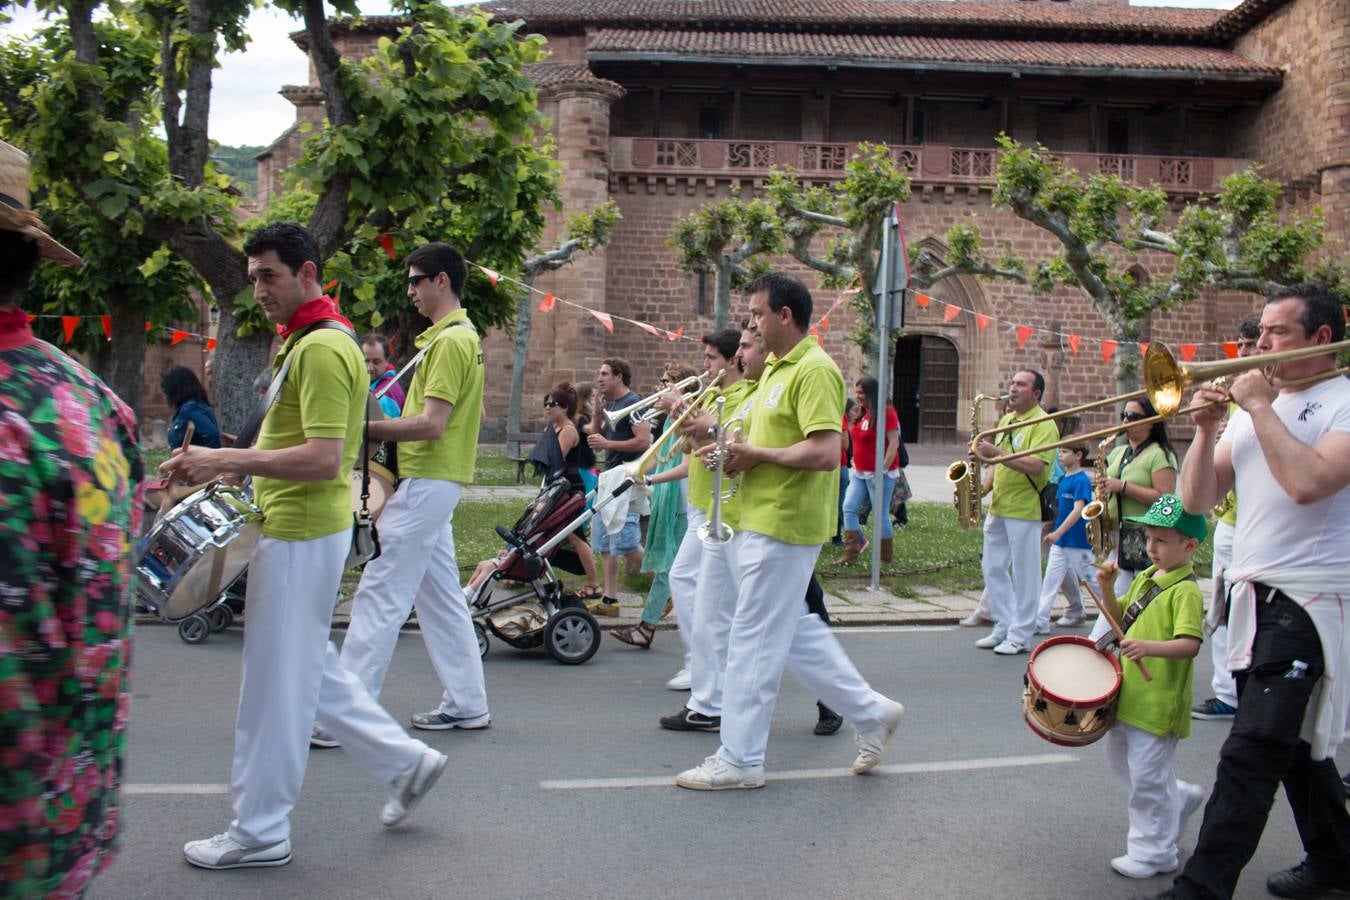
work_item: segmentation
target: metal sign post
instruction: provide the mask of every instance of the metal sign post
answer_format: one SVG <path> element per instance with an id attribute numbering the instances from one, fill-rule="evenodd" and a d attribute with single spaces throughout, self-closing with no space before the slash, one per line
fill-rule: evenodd
<path id="1" fill-rule="evenodd" d="M 885 497 L 886 410 L 888 406 L 890 374 L 888 370 L 890 332 L 893 320 L 899 327 L 903 327 L 903 297 L 909 281 L 907 250 L 900 221 L 900 204 L 895 203 L 882 229 L 882 241 L 878 281 L 874 288 L 876 298 L 878 354 L 876 370 L 878 408 L 872 411 L 871 427 L 875 441 L 875 456 L 871 489 L 873 532 L 877 537 L 872 543 L 870 589 L 877 592 L 880 587 L 881 545 L 880 535 L 890 513 Z"/>

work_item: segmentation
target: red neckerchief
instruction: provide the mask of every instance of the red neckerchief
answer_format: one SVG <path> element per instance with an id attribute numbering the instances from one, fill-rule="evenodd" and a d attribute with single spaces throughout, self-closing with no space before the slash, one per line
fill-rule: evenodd
<path id="1" fill-rule="evenodd" d="M 17 307 L 7 310 L 0 310 L 0 350 L 14 349 L 29 343 L 35 340 L 27 313 Z"/>
<path id="2" fill-rule="evenodd" d="M 355 331 L 353 324 L 341 314 L 335 301 L 326 295 L 302 304 L 285 325 L 277 325 L 277 332 L 284 339 L 299 330 L 323 320 L 334 320 Z"/>

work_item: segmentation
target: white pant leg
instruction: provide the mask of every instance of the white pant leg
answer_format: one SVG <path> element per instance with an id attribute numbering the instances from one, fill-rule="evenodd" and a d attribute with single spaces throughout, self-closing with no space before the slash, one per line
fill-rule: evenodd
<path id="1" fill-rule="evenodd" d="M 1065 576 L 1069 570 L 1069 562 L 1064 548 L 1057 545 L 1050 545 L 1041 588 L 1036 618 L 1037 629 L 1048 629 L 1053 605 L 1062 584 L 1067 588 L 1069 583 Z M 1075 583 L 1074 588 L 1076 597 L 1077 591 Z M 1081 607 L 1081 599 L 1078 602 Z"/>
<path id="2" fill-rule="evenodd" d="M 458 718 L 470 718 L 485 715 L 489 712 L 483 668 L 470 609 L 460 584 L 451 522 L 448 517 L 441 526 L 425 573 L 414 599 L 420 630 L 429 655 L 443 687 L 443 692 L 438 709 L 441 713 Z M 437 482 L 450 488 L 456 503 L 462 488 L 458 483 Z"/>
<path id="3" fill-rule="evenodd" d="M 695 606 L 704 544 L 698 537 L 698 530 L 707 520 L 706 513 L 689 503 L 686 507 L 687 527 L 668 574 L 672 602 L 676 614 L 678 629 L 684 652 L 684 666 L 693 674 L 695 633 L 694 625 L 697 615 Z"/>
<path id="4" fill-rule="evenodd" d="M 334 730 L 360 747 L 357 758 L 387 783 L 420 754 L 425 745 L 409 739 L 352 675 L 342 670 L 328 637 L 345 557 L 351 544 L 349 529 L 310 541 L 286 541 L 262 536 L 250 563 L 240 692 L 230 793 L 235 817 L 228 830 L 232 838 L 248 846 L 277 842 L 290 836 L 289 814 L 301 790 L 309 747 L 309 735 L 321 705 Z"/>
<path id="5" fill-rule="evenodd" d="M 1007 640 L 1028 647 L 1035 631 L 1035 622 L 1042 581 L 1040 548 L 1042 523 L 1038 520 L 1005 519 L 1005 528 L 1009 543 L 1011 560 L 1011 582 L 1013 590 L 1013 616 L 1008 622 Z"/>
<path id="6" fill-rule="evenodd" d="M 1180 790 L 1175 775 L 1173 763 L 1178 740 L 1174 734 L 1165 738 L 1119 722 L 1107 734 L 1107 751 L 1110 764 L 1128 795 L 1129 831 L 1127 841 L 1127 855 L 1135 861 L 1164 868 L 1174 867 L 1177 863 L 1177 841 L 1181 806 Z"/>
<path id="7" fill-rule="evenodd" d="M 729 637 L 720 734 L 722 742 L 717 755 L 736 765 L 762 764 L 780 682 L 803 610 L 805 593 L 820 547 L 816 545 L 791 545 L 757 533 L 739 530 L 732 540 L 736 563 L 732 570 L 737 588 L 737 600 Z"/>
<path id="8" fill-rule="evenodd" d="M 1006 524 L 1009 519 L 989 513 L 985 518 L 982 554 L 982 570 L 989 613 L 995 622 L 993 633 L 1001 638 L 1006 637 L 1014 607 L 1013 584 L 1010 574 L 1012 551 Z"/>
<path id="9" fill-rule="evenodd" d="M 858 671 L 838 641 L 836 636 L 820 617 L 803 609 L 797 621 L 788 657 L 788 666 L 818 700 L 845 718 L 857 731 L 866 731 L 882 724 L 890 705 L 889 699 L 873 689 Z"/>
<path id="10" fill-rule="evenodd" d="M 1232 707 L 1237 708 L 1237 692 L 1235 680 L 1228 666 L 1228 628 L 1221 617 L 1209 640 L 1213 672 L 1210 684 L 1216 698 Z M 1235 527 L 1219 521 L 1215 526 L 1212 565 L 1214 594 L 1210 603 L 1217 604 L 1224 603 L 1225 570 L 1232 564 Z"/>
<path id="11" fill-rule="evenodd" d="M 737 599 L 736 583 L 733 575 L 734 563 L 734 541 L 714 547 L 705 545 L 702 550 L 692 631 L 693 655 L 691 666 L 691 695 L 687 704 L 688 708 L 707 716 L 721 716 L 723 709 L 724 681 L 730 632 Z"/>
<path id="12" fill-rule="evenodd" d="M 1067 599 L 1066 614 L 1081 617 L 1085 615 L 1086 611 L 1080 585 L 1084 581 L 1091 585 L 1095 577 L 1093 552 L 1084 548 L 1062 548 L 1067 562 L 1067 568 L 1062 587 Z"/>
<path id="13" fill-rule="evenodd" d="M 351 618 L 341 651 L 342 664 L 357 675 L 374 695 L 378 697 L 393 654 L 399 632 L 411 611 L 414 598 L 432 561 L 433 553 L 442 530 L 450 521 L 460 487 L 450 482 L 410 477 L 401 482 L 383 512 L 379 525 L 382 554 L 365 565 L 352 605 Z"/>

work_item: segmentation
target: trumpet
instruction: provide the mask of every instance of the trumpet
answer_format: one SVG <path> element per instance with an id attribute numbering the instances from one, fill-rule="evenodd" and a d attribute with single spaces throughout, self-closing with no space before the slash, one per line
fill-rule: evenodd
<path id="1" fill-rule="evenodd" d="M 981 505 L 982 489 L 980 470 L 981 461 L 974 452 L 974 440 L 968 459 L 955 461 L 947 469 L 946 478 L 954 487 L 953 502 L 958 514 L 958 522 L 961 528 L 968 530 L 980 521 L 982 509 Z M 975 436 L 979 427 L 979 411 L 981 403 L 993 401 L 1006 401 L 1009 395 L 991 395 L 980 393 L 973 398 L 971 412 L 971 434 Z"/>
<path id="2" fill-rule="evenodd" d="M 656 405 L 664 392 L 659 391 L 623 408 L 603 412 L 609 428 L 614 431 L 626 417 L 633 424 L 639 424 L 652 420 L 658 413 Z M 698 395 L 705 389 L 702 380 L 704 376 L 698 375 L 683 379 L 669 388 L 683 392 L 692 388 L 689 394 L 683 395 L 687 401 L 691 395 Z"/>
<path id="3" fill-rule="evenodd" d="M 1115 524 L 1108 506 L 1108 497 L 1098 492 L 1093 500 L 1086 504 L 1082 512 L 1082 517 L 1086 522 L 1086 531 L 1095 556 L 1101 561 L 1109 555 L 1115 544 L 1114 532 Z M 1107 475 L 1107 451 L 1116 439 L 1113 435 L 1104 439 L 1099 445 L 1097 457 L 1094 461 L 1095 482 L 1099 484 Z"/>
<path id="4" fill-rule="evenodd" d="M 647 473 L 656 464 L 663 442 L 657 441 L 652 444 L 640 457 L 624 466 L 626 477 L 635 483 L 641 482 Z M 720 383 L 725 376 L 725 370 L 720 370 L 693 399 L 682 414 L 667 426 L 668 431 L 674 432 L 690 416 L 700 409 L 702 402 Z"/>
<path id="5" fill-rule="evenodd" d="M 699 527 L 698 536 L 704 544 L 712 546 L 723 545 L 730 541 L 734 535 L 733 529 L 722 521 L 721 506 L 724 498 L 722 489 L 724 474 L 725 450 L 729 442 L 727 430 L 724 426 L 725 397 L 720 396 L 715 399 L 717 422 L 717 446 L 713 454 L 716 458 L 713 470 L 712 499 L 712 508 L 708 521 Z M 734 486 L 731 491 L 732 496 L 735 491 Z"/>
<path id="6" fill-rule="evenodd" d="M 1181 403 L 1185 390 L 1196 383 L 1213 380 L 1252 369 L 1277 366 L 1281 363 L 1337 353 L 1350 349 L 1350 340 L 1242 358 L 1189 365 L 1178 364 L 1170 349 L 1160 342 L 1150 343 L 1143 365 L 1144 388 L 983 432 L 972 438 L 971 456 L 986 464 L 1001 463 L 1076 443 L 1094 441 L 1136 427 L 1167 420 L 1177 415 L 1186 415 L 1229 402 L 1225 400 L 1198 403 L 1182 408 Z M 1158 415 L 1140 420 L 1122 423 L 1084 434 L 1072 435 L 1056 442 L 996 456 L 979 456 L 974 449 L 978 442 L 1014 428 L 1021 428 L 1138 398 L 1148 396 Z M 1350 373 L 1350 365 L 1298 379 L 1282 382 L 1282 386 L 1297 386 L 1314 383 Z"/>

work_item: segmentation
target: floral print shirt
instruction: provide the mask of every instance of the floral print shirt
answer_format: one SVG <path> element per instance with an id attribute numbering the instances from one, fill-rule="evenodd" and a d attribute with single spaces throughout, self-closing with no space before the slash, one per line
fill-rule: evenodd
<path id="1" fill-rule="evenodd" d="M 78 897 L 95 873 L 112 861 L 118 830 L 118 801 L 130 694 L 127 675 L 131 651 L 132 545 L 140 525 L 143 469 L 132 411 L 97 378 L 55 347 L 35 339 L 21 310 L 0 310 L 0 897 Z"/>

